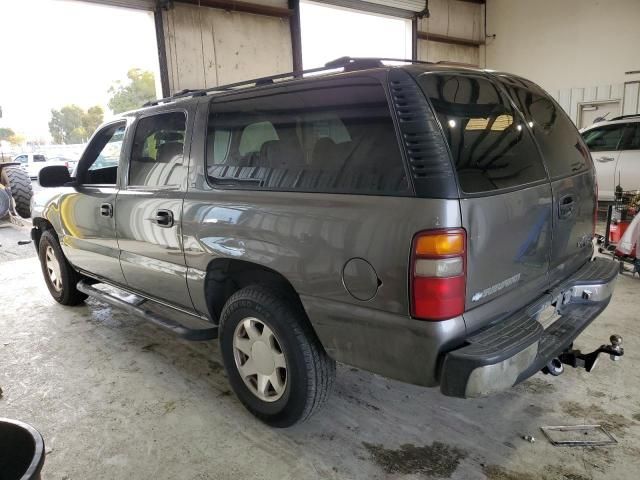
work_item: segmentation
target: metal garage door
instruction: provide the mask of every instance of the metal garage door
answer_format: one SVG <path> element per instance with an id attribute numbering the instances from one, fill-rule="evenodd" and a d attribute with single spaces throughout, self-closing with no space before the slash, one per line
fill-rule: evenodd
<path id="1" fill-rule="evenodd" d="M 420 12 L 424 10 L 426 6 L 426 0 L 314 0 L 318 3 L 328 4 L 373 13 L 399 17 L 404 18 L 412 18 L 416 12 Z"/>
<path id="2" fill-rule="evenodd" d="M 86 2 L 119 7 L 133 8 L 136 9 L 153 11 L 155 9 L 156 3 L 154 0 L 83 0 Z"/>

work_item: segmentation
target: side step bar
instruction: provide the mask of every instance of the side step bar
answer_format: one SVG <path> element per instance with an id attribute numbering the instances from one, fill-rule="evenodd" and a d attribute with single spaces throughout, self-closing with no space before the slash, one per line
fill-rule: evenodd
<path id="1" fill-rule="evenodd" d="M 142 299 L 134 295 L 130 295 L 127 299 L 116 296 L 103 291 L 96 288 L 82 279 L 77 285 L 78 290 L 88 295 L 146 320 L 184 339 L 188 340 L 197 341 L 208 340 L 217 338 L 218 332 L 218 327 L 216 326 L 200 329 L 195 329 L 189 328 L 175 321 L 160 315 L 147 309 L 142 306 L 146 302 L 151 300 Z"/>

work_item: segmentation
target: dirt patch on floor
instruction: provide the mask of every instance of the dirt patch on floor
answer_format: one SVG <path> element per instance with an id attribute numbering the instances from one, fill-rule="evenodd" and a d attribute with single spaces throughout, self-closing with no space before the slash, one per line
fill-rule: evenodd
<path id="1" fill-rule="evenodd" d="M 607 396 L 608 395 L 604 392 L 587 388 L 587 395 L 597 398 L 603 398 Z"/>
<path id="2" fill-rule="evenodd" d="M 534 394 L 548 394 L 556 392 L 556 386 L 541 379 L 537 378 L 533 378 L 520 384 L 515 387 L 516 391 L 529 393 Z"/>
<path id="3" fill-rule="evenodd" d="M 541 475 L 538 473 L 525 473 L 513 471 L 497 465 L 488 465 L 483 467 L 483 471 L 487 478 L 487 480 L 589 480 L 589 478 L 576 472 L 564 470 L 560 467 L 554 466 L 548 466 L 544 469 L 546 473 Z"/>
<path id="4" fill-rule="evenodd" d="M 457 468 L 461 460 L 467 457 L 467 451 L 436 441 L 429 445 L 418 447 L 412 444 L 405 444 L 396 449 L 388 449 L 378 444 L 363 443 L 375 462 L 389 474 L 399 473 L 404 474 L 421 474 L 443 478 L 450 478 Z"/>
<path id="5" fill-rule="evenodd" d="M 606 412 L 603 408 L 598 405 L 593 404 L 589 406 L 585 406 L 573 401 L 561 402 L 561 408 L 564 413 L 581 421 L 587 423 L 597 422 L 606 429 L 618 435 L 623 435 L 628 427 L 636 423 L 620 414 L 614 414 Z"/>

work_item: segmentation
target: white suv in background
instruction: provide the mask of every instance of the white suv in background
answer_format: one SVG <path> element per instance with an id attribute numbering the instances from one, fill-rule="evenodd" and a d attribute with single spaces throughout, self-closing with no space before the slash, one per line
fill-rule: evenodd
<path id="1" fill-rule="evenodd" d="M 624 191 L 640 190 L 640 114 L 617 117 L 610 120 L 596 123 L 580 131 L 592 155 L 596 169 L 599 194 L 599 200 L 614 201 L 615 186 L 620 185 Z"/>

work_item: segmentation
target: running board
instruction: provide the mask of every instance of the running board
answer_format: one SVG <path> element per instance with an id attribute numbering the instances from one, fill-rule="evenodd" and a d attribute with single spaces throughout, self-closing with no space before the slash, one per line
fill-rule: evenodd
<path id="1" fill-rule="evenodd" d="M 205 328 L 189 328 L 173 320 L 160 315 L 142 306 L 147 302 L 156 303 L 151 300 L 145 299 L 136 295 L 132 294 L 126 297 L 120 297 L 98 289 L 85 280 L 81 280 L 77 285 L 78 290 L 88 295 L 146 320 L 184 339 L 188 340 L 197 341 L 208 340 L 217 338 L 218 332 L 218 326 L 212 326 Z"/>

